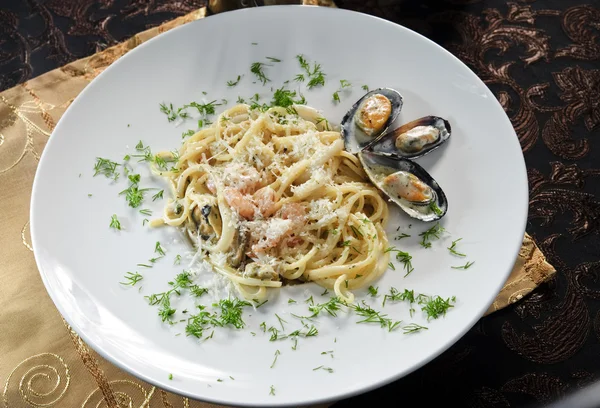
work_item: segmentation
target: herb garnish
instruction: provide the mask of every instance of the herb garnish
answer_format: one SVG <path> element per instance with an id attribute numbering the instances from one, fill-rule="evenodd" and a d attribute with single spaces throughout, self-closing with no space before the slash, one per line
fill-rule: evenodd
<path id="1" fill-rule="evenodd" d="M 155 253 L 157 253 L 162 256 L 165 256 L 165 254 L 164 250 L 161 245 L 160 242 L 157 241 L 155 245 Z"/>
<path id="2" fill-rule="evenodd" d="M 429 205 L 429 207 L 436 215 L 441 216 L 442 216 L 443 212 L 437 205 L 433 200 Z"/>
<path id="3" fill-rule="evenodd" d="M 325 74 L 323 73 L 320 70 L 314 74 L 309 81 L 307 85 L 308 88 L 311 89 L 314 87 L 319 86 L 324 86 L 325 84 Z M 315 64 L 315 70 L 320 69 L 320 65 Z"/>
<path id="4" fill-rule="evenodd" d="M 253 299 L 253 300 L 256 304 L 256 309 L 260 308 L 260 307 L 268 302 L 268 299 L 265 299 L 265 300 L 261 302 L 257 299 Z"/>
<path id="5" fill-rule="evenodd" d="M 439 240 L 440 236 L 445 230 L 438 222 L 433 226 L 429 229 L 419 234 L 419 236 L 423 237 L 421 242 L 421 246 L 425 248 L 431 248 L 431 243 L 430 241 L 434 238 Z"/>
<path id="6" fill-rule="evenodd" d="M 417 332 L 423 330 L 428 330 L 428 328 L 424 326 L 419 325 L 415 323 L 412 323 L 408 325 L 401 328 L 404 332 L 404 334 L 408 334 Z"/>
<path id="7" fill-rule="evenodd" d="M 285 330 L 283 323 L 287 323 L 288 322 L 283 319 L 277 314 L 275 314 L 275 315 L 279 322 L 281 326 L 282 330 Z"/>
<path id="8" fill-rule="evenodd" d="M 329 131 L 331 128 L 329 122 L 326 118 L 321 117 L 316 120 L 316 123 L 317 125 L 323 122 L 325 123 L 325 130 Z"/>
<path id="9" fill-rule="evenodd" d="M 371 296 L 374 297 L 378 295 L 378 287 L 369 286 L 368 291 Z"/>
<path id="10" fill-rule="evenodd" d="M 334 371 L 333 369 L 329 367 L 324 367 L 322 364 L 321 366 L 314 368 L 313 371 L 317 371 L 317 370 L 321 369 L 330 373 L 333 373 Z"/>
<path id="11" fill-rule="evenodd" d="M 130 155 L 133 157 L 138 157 L 141 159 L 137 161 L 140 162 L 145 161 L 150 162 L 154 161 L 154 157 L 149 146 L 144 146 L 143 142 L 140 140 L 136 146 L 135 145 L 136 151 L 141 152 L 141 154 Z"/>
<path id="12" fill-rule="evenodd" d="M 296 56 L 296 57 L 302 69 L 306 71 L 306 72 L 310 74 L 310 67 L 308 63 L 302 54 L 300 54 Z"/>
<path id="13" fill-rule="evenodd" d="M 208 289 L 206 288 L 201 287 L 197 285 L 192 285 L 189 287 L 190 293 L 196 297 L 201 297 L 203 294 L 208 293 Z"/>
<path id="14" fill-rule="evenodd" d="M 384 251 L 385 253 L 390 252 L 396 252 L 396 259 L 404 265 L 404 269 L 406 273 L 404 277 L 408 276 L 414 269 L 411 262 L 412 258 L 412 256 L 407 252 L 402 251 L 397 249 L 394 247 L 389 247 Z"/>
<path id="15" fill-rule="evenodd" d="M 164 198 L 163 197 L 164 190 L 161 190 L 158 192 L 154 195 L 153 194 L 152 201 L 154 201 L 160 198 Z"/>
<path id="16" fill-rule="evenodd" d="M 160 106 L 160 111 L 168 116 L 167 117 L 167 118 L 169 122 L 171 122 L 177 119 L 177 117 L 183 118 L 187 118 L 189 116 L 187 112 L 185 110 L 188 106 L 184 106 L 180 108 L 176 109 L 174 108 L 172 103 L 170 103 L 168 107 L 165 103 L 161 103 Z"/>
<path id="17" fill-rule="evenodd" d="M 223 326 L 227 325 L 231 325 L 238 329 L 242 328 L 246 325 L 242 319 L 243 308 L 251 305 L 249 302 L 240 300 L 236 298 L 232 299 L 221 299 L 218 304 L 213 304 L 213 306 L 220 308 L 220 320 Z"/>
<path id="18" fill-rule="evenodd" d="M 314 325 L 309 326 L 305 325 L 306 331 L 304 332 L 300 330 L 296 330 L 288 334 L 286 334 L 274 327 L 270 327 L 268 330 L 271 334 L 269 341 L 274 341 L 281 340 L 289 338 L 304 337 L 312 337 L 318 335 L 318 331 Z"/>
<path id="19" fill-rule="evenodd" d="M 333 98 L 334 102 L 338 102 L 339 104 L 340 100 L 339 93 L 344 89 L 352 86 L 350 82 L 344 79 L 340 80 L 340 88 L 333 93 Z"/>
<path id="20" fill-rule="evenodd" d="M 206 116 L 215 114 L 215 108 L 216 106 L 220 106 L 222 104 L 216 103 L 216 99 L 212 101 L 207 103 L 200 104 L 196 102 L 191 102 L 187 105 L 184 106 L 189 107 L 191 107 L 197 109 L 198 113 L 203 116 L 206 117 Z"/>
<path id="21" fill-rule="evenodd" d="M 160 307 L 158 313 L 162 320 L 164 322 L 171 319 L 176 310 L 171 308 L 170 297 L 173 293 L 180 295 L 180 290 L 190 287 L 192 283 L 191 280 L 191 273 L 184 271 L 175 277 L 175 280 L 168 282 L 172 288 L 165 292 L 150 295 L 145 297 L 149 302 L 150 305 L 159 305 Z"/>
<path id="22" fill-rule="evenodd" d="M 458 239 L 453 241 L 452 242 L 451 246 L 447 248 L 452 254 L 462 257 L 466 256 L 465 254 L 457 252 L 455 249 L 456 247 L 456 243 L 463 239 L 461 238 Z"/>
<path id="23" fill-rule="evenodd" d="M 325 85 L 325 74 L 321 70 L 321 65 L 313 62 L 313 68 L 311 69 L 310 65 L 307 61 L 304 56 L 300 54 L 296 56 L 297 59 L 301 67 L 306 73 L 309 80 L 307 87 L 311 89 L 316 86 L 322 85 L 321 86 Z M 303 74 L 299 74 L 294 78 L 298 82 L 302 82 L 305 80 L 305 76 Z"/>
<path id="24" fill-rule="evenodd" d="M 379 323 L 382 328 L 387 328 L 390 332 L 396 328 L 400 325 L 401 321 L 393 321 L 387 317 L 387 315 L 373 309 L 362 300 L 362 305 L 358 304 L 354 305 L 349 305 L 349 307 L 353 309 L 357 315 L 365 318 L 356 323 Z"/>
<path id="25" fill-rule="evenodd" d="M 297 94 L 296 91 L 292 91 L 288 90 L 283 87 L 281 87 L 274 92 L 271 104 L 273 106 L 288 107 L 294 104 L 305 104 L 306 102 L 305 98 L 301 96 L 301 99 L 295 100 Z"/>
<path id="26" fill-rule="evenodd" d="M 119 164 L 108 159 L 97 157 L 96 162 L 94 166 L 94 177 L 99 174 L 101 174 L 108 178 L 111 178 L 116 181 L 119 177 L 119 173 L 115 171 Z"/>
<path id="27" fill-rule="evenodd" d="M 133 273 L 128 271 L 124 277 L 127 281 L 128 282 L 119 282 L 123 285 L 126 285 L 135 286 L 136 283 L 143 279 L 143 276 L 141 275 L 137 272 Z"/>
<path id="28" fill-rule="evenodd" d="M 466 261 L 468 262 L 464 265 L 460 266 L 451 266 L 451 268 L 456 269 L 465 269 L 465 270 L 472 266 L 475 263 L 473 262 Z"/>
<path id="29" fill-rule="evenodd" d="M 148 188 L 144 189 L 139 189 L 138 185 L 140 178 L 139 173 L 134 175 L 129 175 L 128 178 L 130 182 L 130 186 L 126 189 L 120 192 L 119 195 L 126 194 L 125 197 L 127 202 L 130 207 L 135 208 L 140 206 L 142 202 L 144 197 L 144 193 L 149 190 Z"/>
<path id="30" fill-rule="evenodd" d="M 228 81 L 227 82 L 227 86 L 229 87 L 233 87 L 237 85 L 240 81 L 241 79 L 241 75 L 238 75 L 236 80 Z"/>
<path id="31" fill-rule="evenodd" d="M 266 77 L 266 76 L 263 70 L 263 66 L 267 66 L 268 64 L 263 63 L 259 62 L 256 62 L 251 65 L 250 71 L 263 83 L 264 86 L 268 81 L 269 83 L 270 79 Z"/>
<path id="32" fill-rule="evenodd" d="M 432 297 L 420 294 L 417 298 L 417 302 L 422 305 L 422 309 L 427 315 L 427 320 L 436 319 L 440 316 L 444 316 L 449 308 L 454 307 L 452 303 L 456 301 L 455 297 L 444 299 L 439 296 Z"/>
<path id="33" fill-rule="evenodd" d="M 341 309 L 340 305 L 344 303 L 336 297 L 332 297 L 328 302 L 321 304 L 314 304 L 311 296 L 311 305 L 308 309 L 313 314 L 309 317 L 312 318 L 317 316 L 323 311 L 325 311 L 332 316 L 335 317 L 337 316 L 336 312 Z"/>
<path id="34" fill-rule="evenodd" d="M 385 294 L 382 306 L 385 306 L 385 304 L 388 299 L 392 301 L 402 301 L 407 300 L 411 303 L 415 302 L 414 293 L 413 289 L 410 291 L 406 289 L 401 294 L 396 288 L 392 287 L 390 289 L 390 294 Z"/>
<path id="35" fill-rule="evenodd" d="M 270 367 L 271 368 L 273 368 L 276 362 L 279 355 L 280 355 L 280 351 L 278 350 L 277 349 L 274 355 L 274 359 L 273 362 Z"/>
<path id="36" fill-rule="evenodd" d="M 350 227 L 354 234 L 357 238 L 362 238 L 364 236 L 360 229 L 355 227 L 356 226 L 350 225 Z"/>
<path id="37" fill-rule="evenodd" d="M 119 230 L 121 230 L 121 226 L 120 222 L 117 217 L 114 213 L 111 217 L 111 221 L 109 227 L 112 228 Z"/>
<path id="38" fill-rule="evenodd" d="M 212 327 L 221 326 L 221 323 L 217 319 L 216 313 L 211 313 L 205 310 L 205 306 L 199 304 L 198 308 L 200 311 L 198 314 L 190 316 L 187 321 L 186 330 L 186 335 L 190 335 L 198 338 L 202 338 L 204 330 L 209 329 L 211 325 Z"/>

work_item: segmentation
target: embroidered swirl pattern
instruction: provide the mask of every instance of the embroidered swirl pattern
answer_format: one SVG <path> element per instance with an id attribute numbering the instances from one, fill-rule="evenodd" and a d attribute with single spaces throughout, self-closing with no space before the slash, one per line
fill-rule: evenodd
<path id="1" fill-rule="evenodd" d="M 6 380 L 3 391 L 3 400 L 4 408 L 9 408 L 25 406 L 36 407 L 55 407 L 67 391 L 71 380 L 70 370 L 61 356 L 50 353 L 42 353 L 25 359 L 11 371 Z"/>

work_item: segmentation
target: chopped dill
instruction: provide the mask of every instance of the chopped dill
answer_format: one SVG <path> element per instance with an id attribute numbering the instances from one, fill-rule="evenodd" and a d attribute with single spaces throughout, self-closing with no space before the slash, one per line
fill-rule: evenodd
<path id="1" fill-rule="evenodd" d="M 463 239 L 461 238 L 458 239 L 453 241 L 452 242 L 451 246 L 447 248 L 450 252 L 451 253 L 457 256 L 463 257 L 466 256 L 466 255 L 457 251 L 456 250 L 456 246 L 457 242 L 461 241 Z"/>
<path id="2" fill-rule="evenodd" d="M 256 62 L 251 65 L 250 71 L 257 77 L 258 81 L 259 80 L 265 85 L 266 83 L 270 81 L 270 79 L 266 76 L 264 72 L 263 67 L 269 65 L 264 63 L 258 62 Z"/>
<path id="3" fill-rule="evenodd" d="M 431 248 L 431 239 L 439 239 L 441 234 L 446 230 L 437 222 L 436 224 L 427 230 L 419 234 L 422 238 L 420 245 L 425 248 Z"/>
<path id="4" fill-rule="evenodd" d="M 465 270 L 471 267 L 474 263 L 475 262 L 471 262 L 467 261 L 468 262 L 464 265 L 460 266 L 451 266 L 451 268 L 456 269 L 465 269 Z"/>
<path id="5" fill-rule="evenodd" d="M 133 286 L 143 279 L 143 276 L 137 272 L 133 273 L 128 271 L 124 277 L 127 282 L 119 282 L 123 285 L 126 285 Z"/>
<path id="6" fill-rule="evenodd" d="M 424 326 L 419 325 L 415 323 L 412 323 L 408 325 L 402 327 L 404 334 L 409 334 L 421 331 L 422 330 L 428 330 L 428 328 Z"/>
<path id="7" fill-rule="evenodd" d="M 101 174 L 108 178 L 115 180 L 117 180 L 120 174 L 115 170 L 119 164 L 108 159 L 97 157 L 96 162 L 94 166 L 94 177 L 99 174 Z"/>
<path id="8" fill-rule="evenodd" d="M 274 367 L 279 355 L 280 355 L 280 351 L 278 350 L 276 350 L 274 355 L 274 359 L 270 367 L 271 368 L 273 368 Z"/>
<path id="9" fill-rule="evenodd" d="M 227 82 L 227 86 L 229 87 L 233 87 L 237 85 L 240 81 L 241 79 L 241 75 L 238 75 L 236 80 L 228 81 Z"/>
<path id="10" fill-rule="evenodd" d="M 110 228 L 115 228 L 113 229 L 121 230 L 121 226 L 120 222 L 117 217 L 115 213 L 111 217 Z"/>

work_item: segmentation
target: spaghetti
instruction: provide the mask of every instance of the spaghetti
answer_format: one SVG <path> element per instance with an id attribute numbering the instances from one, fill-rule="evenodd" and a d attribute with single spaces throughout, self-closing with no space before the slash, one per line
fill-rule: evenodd
<path id="1" fill-rule="evenodd" d="M 307 106 L 273 107 L 263 112 L 242 103 L 222 112 L 211 126 L 200 130 L 185 141 L 177 154 L 166 152 L 158 154 L 164 159 L 176 162 L 170 171 L 153 166 L 153 171 L 167 179 L 172 187 L 172 195 L 164 209 L 162 217 L 151 222 L 151 226 L 168 225 L 182 228 L 203 257 L 211 263 L 215 270 L 229 278 L 244 298 L 260 300 L 266 298 L 268 288 L 279 288 L 284 283 L 311 281 L 335 291 L 336 296 L 349 303 L 355 299 L 351 291 L 368 285 L 383 273 L 389 261 L 388 244 L 384 229 L 388 216 L 388 208 L 377 189 L 370 184 L 357 158 L 345 151 L 341 133 L 331 130 L 327 121 L 320 117 L 317 111 Z"/>

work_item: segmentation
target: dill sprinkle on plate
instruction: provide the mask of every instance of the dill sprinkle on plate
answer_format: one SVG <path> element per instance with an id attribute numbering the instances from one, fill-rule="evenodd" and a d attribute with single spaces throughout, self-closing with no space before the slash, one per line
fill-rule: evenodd
<path id="1" fill-rule="evenodd" d="M 121 226 L 120 222 L 117 217 L 115 213 L 111 217 L 110 228 L 115 228 L 113 229 L 121 230 Z"/>
<path id="2" fill-rule="evenodd" d="M 439 239 L 441 234 L 446 231 L 438 222 L 433 226 L 427 230 L 419 234 L 422 238 L 420 245 L 425 248 L 431 248 L 431 239 Z"/>

